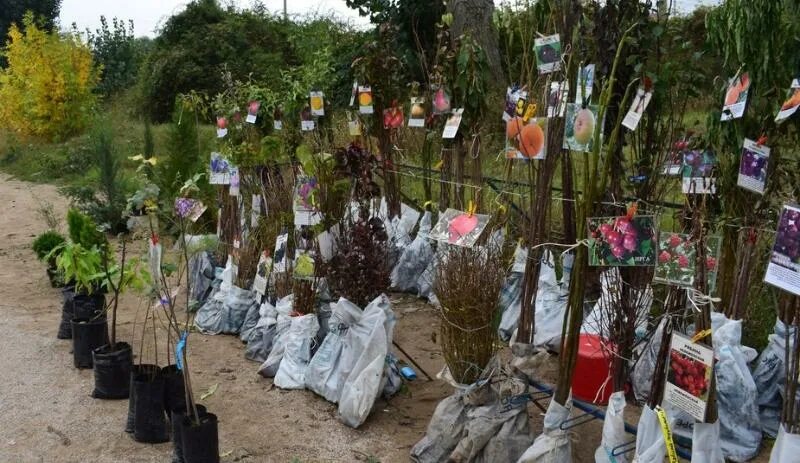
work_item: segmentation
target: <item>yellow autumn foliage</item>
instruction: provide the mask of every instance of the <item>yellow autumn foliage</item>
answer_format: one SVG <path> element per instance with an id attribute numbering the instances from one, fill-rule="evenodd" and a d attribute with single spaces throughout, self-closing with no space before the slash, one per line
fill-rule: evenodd
<path id="1" fill-rule="evenodd" d="M 52 141 L 63 140 L 80 133 L 88 126 L 96 100 L 94 89 L 98 81 L 98 70 L 94 68 L 91 50 L 76 34 L 61 34 L 47 31 L 37 26 L 29 14 L 23 19 L 24 33 L 14 24 L 10 29 L 5 54 L 8 64 L 7 68 L 0 70 L 0 117 L 5 126 L 21 134 L 42 137 Z"/>

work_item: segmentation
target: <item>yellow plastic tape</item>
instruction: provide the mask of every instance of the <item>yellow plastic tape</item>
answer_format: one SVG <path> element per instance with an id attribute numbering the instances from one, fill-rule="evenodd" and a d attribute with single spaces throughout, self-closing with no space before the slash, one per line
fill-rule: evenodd
<path id="1" fill-rule="evenodd" d="M 435 170 L 440 170 L 443 166 L 444 162 L 445 161 L 441 160 L 432 168 Z"/>
<path id="2" fill-rule="evenodd" d="M 665 441 L 669 463 L 679 463 L 675 449 L 672 433 L 670 429 L 666 414 L 663 408 L 657 406 L 655 411 L 656 411 Z"/>
<path id="3" fill-rule="evenodd" d="M 475 213 L 477 208 L 473 201 L 474 200 L 469 200 L 468 205 L 467 211 L 469 216 L 472 217 Z"/>
<path id="4" fill-rule="evenodd" d="M 711 329 L 707 329 L 701 331 L 696 334 L 695 335 L 691 340 L 692 343 L 696 343 L 701 340 L 712 334 L 712 330 Z"/>
<path id="5" fill-rule="evenodd" d="M 523 121 L 526 123 L 532 118 L 535 116 L 537 107 L 535 103 L 532 103 L 528 105 L 528 106 L 523 117 Z"/>

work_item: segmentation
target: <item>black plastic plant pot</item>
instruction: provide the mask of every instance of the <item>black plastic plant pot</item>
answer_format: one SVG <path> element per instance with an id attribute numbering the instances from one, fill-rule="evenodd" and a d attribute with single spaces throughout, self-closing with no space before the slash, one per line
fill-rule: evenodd
<path id="1" fill-rule="evenodd" d="M 73 318 L 73 301 L 75 293 L 73 286 L 67 285 L 62 290 L 63 301 L 62 310 L 62 316 L 57 335 L 57 339 L 72 339 L 72 331 L 71 322 Z"/>
<path id="2" fill-rule="evenodd" d="M 184 416 L 181 425 L 181 440 L 183 451 L 184 463 L 219 463 L 218 424 L 217 416 L 211 413 L 207 413 L 200 417 L 200 423 L 194 423 L 190 416 Z"/>
<path id="3" fill-rule="evenodd" d="M 92 368 L 93 364 L 93 351 L 98 348 L 108 343 L 108 334 L 107 323 L 105 319 L 93 320 L 76 318 L 71 321 L 72 329 L 74 364 L 76 368 Z"/>
<path id="4" fill-rule="evenodd" d="M 176 365 L 170 365 L 162 368 L 161 373 L 164 378 L 165 384 L 164 405 L 168 418 L 173 410 L 182 410 L 186 407 L 185 402 L 184 377 L 182 372 L 178 369 Z"/>
<path id="5" fill-rule="evenodd" d="M 147 364 L 140 364 L 138 365 L 133 365 L 129 377 L 129 401 L 128 414 L 126 423 L 125 432 L 130 433 L 134 432 L 136 393 L 134 386 L 134 381 L 143 375 L 149 375 L 153 377 L 159 374 L 160 369 L 157 365 Z"/>
<path id="6" fill-rule="evenodd" d="M 116 350 L 112 351 L 109 343 L 93 350 L 93 357 L 95 384 L 92 396 L 99 399 L 114 400 L 125 399 L 129 397 L 130 385 L 130 378 L 133 362 L 133 358 L 131 346 L 124 342 L 116 342 Z"/>
<path id="7" fill-rule="evenodd" d="M 169 441 L 169 431 L 164 406 L 164 379 L 157 367 L 156 369 L 133 374 L 132 394 L 135 396 L 134 405 L 133 431 L 134 441 L 145 443 L 161 443 Z"/>
<path id="8" fill-rule="evenodd" d="M 104 313 L 105 305 L 105 296 L 103 293 L 95 292 L 90 295 L 78 292 L 74 294 L 72 308 L 73 306 L 73 318 L 82 319 L 95 319 L 106 318 Z"/>
<path id="9" fill-rule="evenodd" d="M 182 440 L 182 429 L 185 416 L 186 418 L 185 403 L 183 407 L 173 410 L 171 414 L 171 429 L 173 444 L 173 452 L 172 463 L 186 463 L 184 456 Z M 206 415 L 207 411 L 205 407 L 201 405 L 196 405 L 198 416 L 202 417 Z"/>

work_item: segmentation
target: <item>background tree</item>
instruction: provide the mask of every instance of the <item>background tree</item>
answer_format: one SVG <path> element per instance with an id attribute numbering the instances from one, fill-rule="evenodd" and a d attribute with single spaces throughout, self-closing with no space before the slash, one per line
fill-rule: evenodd
<path id="1" fill-rule="evenodd" d="M 499 50 L 498 35 L 494 25 L 494 0 L 449 0 L 447 7 L 447 11 L 453 14 L 453 19 L 451 27 L 451 37 L 456 40 L 463 35 L 469 35 L 484 52 L 489 69 L 496 85 L 503 85 L 506 81 Z"/>
<path id="2" fill-rule="evenodd" d="M 17 24 L 20 29 L 24 27 L 23 22 L 23 18 L 26 12 L 30 11 L 40 22 L 39 26 L 49 31 L 54 29 L 60 10 L 61 0 L 0 0 L 0 34 L 5 42 L 9 31 L 12 24 Z M 0 56 L 0 67 L 5 67 L 7 63 L 4 57 Z"/>
<path id="3" fill-rule="evenodd" d="M 101 75 L 98 89 L 103 95 L 108 96 L 120 90 L 128 88 L 135 82 L 142 57 L 142 49 L 139 42 L 134 38 L 134 26 L 133 21 L 126 22 L 120 19 L 113 18 L 110 25 L 106 17 L 100 16 L 101 26 L 93 33 L 87 29 L 87 41 L 92 50 L 95 62 L 101 68 Z"/>

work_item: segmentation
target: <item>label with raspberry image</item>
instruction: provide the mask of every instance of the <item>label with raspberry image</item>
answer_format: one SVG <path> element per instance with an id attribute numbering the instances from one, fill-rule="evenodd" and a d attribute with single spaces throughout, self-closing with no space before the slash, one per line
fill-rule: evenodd
<path id="1" fill-rule="evenodd" d="M 673 406 L 688 413 L 699 421 L 705 420 L 706 409 L 713 368 L 713 350 L 701 344 L 695 343 L 690 339 L 674 332 L 671 341 L 667 374 L 667 380 L 665 387 L 664 400 Z"/>

